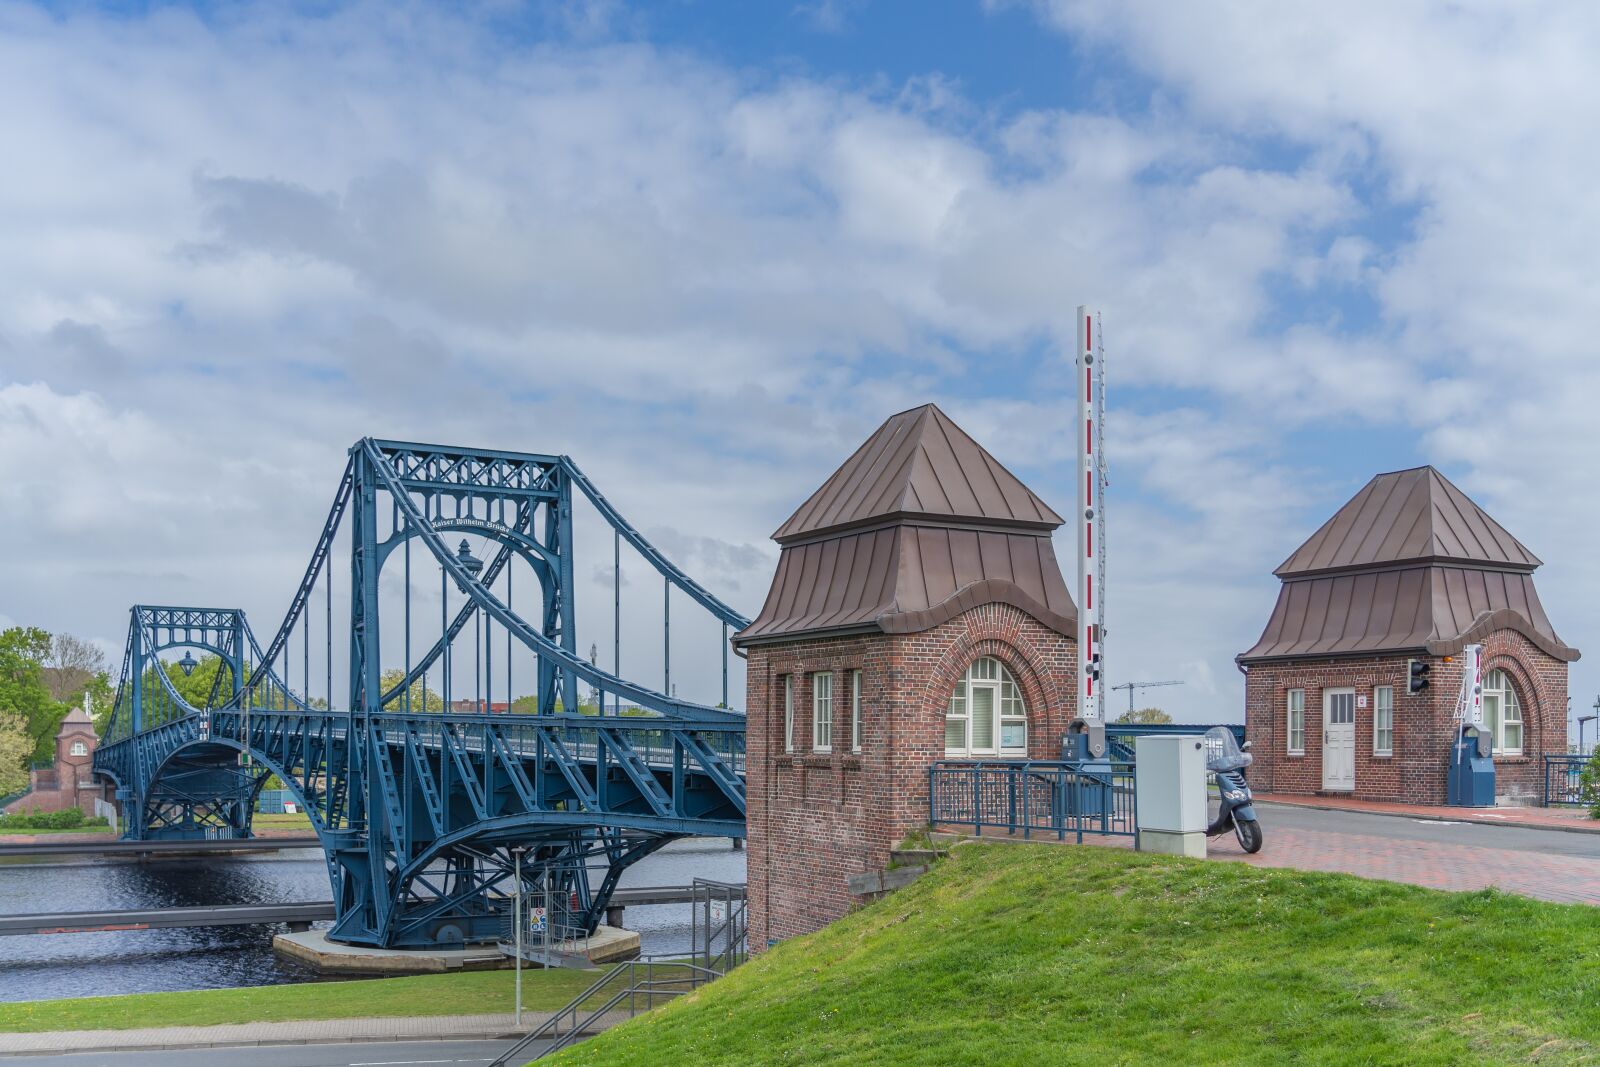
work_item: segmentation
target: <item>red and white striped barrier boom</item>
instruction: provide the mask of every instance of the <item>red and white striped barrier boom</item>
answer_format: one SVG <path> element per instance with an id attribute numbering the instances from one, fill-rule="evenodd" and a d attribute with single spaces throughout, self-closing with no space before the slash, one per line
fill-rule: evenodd
<path id="1" fill-rule="evenodd" d="M 1105 514 L 1103 494 L 1107 480 L 1103 453 L 1104 387 L 1104 355 L 1100 317 L 1085 306 L 1077 308 L 1077 342 L 1078 420 L 1077 434 L 1079 458 L 1077 484 L 1078 554 L 1077 558 L 1078 666 L 1077 710 L 1089 736 L 1089 755 L 1099 757 L 1105 754 L 1104 723 L 1104 656 Z"/>

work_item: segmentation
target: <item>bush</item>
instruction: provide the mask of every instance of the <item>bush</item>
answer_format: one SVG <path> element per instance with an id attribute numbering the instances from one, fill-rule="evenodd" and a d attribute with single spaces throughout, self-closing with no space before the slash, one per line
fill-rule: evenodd
<path id="1" fill-rule="evenodd" d="M 68 830 L 91 826 L 108 826 L 108 820 L 102 817 L 90 819 L 80 808 L 70 808 L 61 811 L 46 813 L 34 809 L 23 813 L 0 815 L 0 832 L 27 830 Z"/>
<path id="2" fill-rule="evenodd" d="M 1579 781 L 1579 796 L 1589 808 L 1589 813 L 1592 818 L 1600 819 L 1600 750 L 1589 759 L 1582 772 Z"/>

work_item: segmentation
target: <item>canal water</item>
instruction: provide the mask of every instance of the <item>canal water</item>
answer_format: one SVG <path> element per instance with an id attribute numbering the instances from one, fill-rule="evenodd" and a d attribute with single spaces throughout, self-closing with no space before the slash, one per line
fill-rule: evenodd
<path id="1" fill-rule="evenodd" d="M 147 992 L 268 985 L 318 980 L 316 972 L 277 955 L 271 948 L 272 937 L 284 926 L 250 926 L 0 937 L 0 1002 Z M 326 868 L 319 849 L 141 863 L 121 862 L 14 864 L 0 866 L 0 914 L 260 903 L 324 901 L 330 899 Z M 667 846 L 624 873 L 622 886 L 687 885 L 697 877 L 744 883 L 745 855 L 724 839 L 686 839 Z M 691 942 L 690 909 L 686 904 L 627 908 L 625 925 L 640 932 L 645 954 L 686 952 Z"/>

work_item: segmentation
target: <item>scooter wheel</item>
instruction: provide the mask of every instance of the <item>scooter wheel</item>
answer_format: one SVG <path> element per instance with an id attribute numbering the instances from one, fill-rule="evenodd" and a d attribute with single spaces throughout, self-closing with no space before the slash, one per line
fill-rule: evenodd
<path id="1" fill-rule="evenodd" d="M 1263 844 L 1263 834 L 1259 821 L 1255 820 L 1234 819 L 1234 825 L 1235 833 L 1245 852 L 1252 854 L 1259 852 Z"/>

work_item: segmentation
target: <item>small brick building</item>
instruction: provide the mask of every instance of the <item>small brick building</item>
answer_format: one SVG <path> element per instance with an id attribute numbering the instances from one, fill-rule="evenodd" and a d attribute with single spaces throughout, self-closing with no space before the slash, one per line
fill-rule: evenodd
<path id="1" fill-rule="evenodd" d="M 1422 467 L 1376 476 L 1274 572 L 1283 582 L 1275 609 L 1258 643 L 1236 659 L 1246 674 L 1246 724 L 1255 757 L 1251 780 L 1259 790 L 1286 793 L 1333 793 L 1425 804 L 1443 804 L 1464 645 L 1484 645 L 1484 719 L 1492 738 L 1498 798 L 1512 802 L 1540 795 L 1543 754 L 1567 751 L 1567 665 L 1580 654 L 1559 640 L 1539 600 L 1531 574 L 1542 562 L 1433 467 Z M 1408 695 L 1409 662 L 1415 658 L 1429 665 L 1427 688 Z"/>
<path id="2" fill-rule="evenodd" d="M 34 769 L 31 773 L 30 791 L 5 809 L 12 812 L 35 811 L 49 813 L 79 807 L 92 817 L 95 813 L 95 799 L 104 795 L 104 788 L 93 775 L 92 762 L 98 739 L 92 720 L 83 707 L 76 705 L 61 723 L 55 741 L 55 757 L 51 767 Z"/>
<path id="3" fill-rule="evenodd" d="M 1052 549 L 1051 533 L 1063 520 L 938 409 L 930 404 L 892 416 L 773 535 L 783 550 L 761 614 L 733 642 L 747 657 L 748 891 L 751 947 L 813 931 L 843 915 L 850 905 L 847 877 L 886 866 L 892 844 L 928 822 L 928 767 L 940 758 L 1055 758 L 1074 711 L 1076 612 Z"/>

